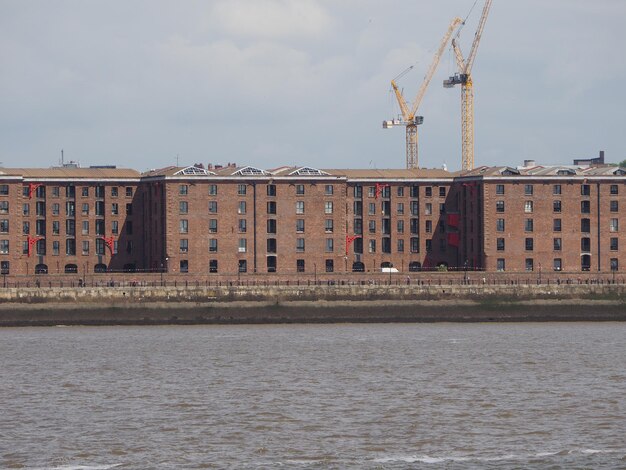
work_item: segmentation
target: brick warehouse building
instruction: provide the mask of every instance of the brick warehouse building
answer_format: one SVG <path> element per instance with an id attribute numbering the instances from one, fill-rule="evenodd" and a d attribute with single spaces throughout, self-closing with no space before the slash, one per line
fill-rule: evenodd
<path id="1" fill-rule="evenodd" d="M 170 167 L 141 174 L 133 170 L 109 168 L 0 169 L 0 261 L 3 275 L 138 272 L 174 273 L 200 276 L 283 275 L 376 272 L 389 267 L 402 273 L 440 267 L 516 272 L 535 271 L 604 272 L 620 270 L 619 207 L 626 193 L 626 170 L 612 166 L 510 167 L 483 167 L 461 174 L 438 170 L 320 170 L 308 167 L 286 167 L 268 170 L 230 165 L 222 166 Z"/>

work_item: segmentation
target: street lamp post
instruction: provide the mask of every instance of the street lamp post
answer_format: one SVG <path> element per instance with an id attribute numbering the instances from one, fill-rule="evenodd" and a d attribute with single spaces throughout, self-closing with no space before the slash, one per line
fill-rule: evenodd
<path id="1" fill-rule="evenodd" d="M 464 263 L 464 284 L 467 284 L 468 280 L 467 274 L 468 264 L 468 260 L 466 259 Z"/>
<path id="2" fill-rule="evenodd" d="M 317 284 L 317 272 L 316 263 L 314 263 L 314 282 L 316 286 Z"/>
<path id="3" fill-rule="evenodd" d="M 164 266 L 163 262 L 161 262 L 160 267 L 160 283 L 162 287 L 163 285 L 163 276 Z"/>

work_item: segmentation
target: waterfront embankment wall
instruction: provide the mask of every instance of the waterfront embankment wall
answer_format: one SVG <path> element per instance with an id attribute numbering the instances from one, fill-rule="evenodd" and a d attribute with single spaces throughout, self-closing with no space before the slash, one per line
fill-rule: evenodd
<path id="1" fill-rule="evenodd" d="M 334 285 L 292 286 L 143 287 L 9 288 L 0 290 L 0 326 L 106 324 L 159 324 L 331 322 L 480 321 L 626 320 L 626 285 L 620 284 L 478 285 Z"/>

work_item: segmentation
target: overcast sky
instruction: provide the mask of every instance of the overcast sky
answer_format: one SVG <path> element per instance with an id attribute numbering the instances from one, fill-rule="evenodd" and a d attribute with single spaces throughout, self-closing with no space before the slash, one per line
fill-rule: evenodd
<path id="1" fill-rule="evenodd" d="M 77 160 L 82 166 L 110 164 L 143 170 L 177 164 L 234 162 L 266 169 L 288 164 L 322 168 L 403 168 L 405 164 L 404 127 L 382 130 L 381 121 L 392 118 L 399 110 L 390 91 L 390 80 L 412 64 L 415 69 L 399 81 L 409 102 L 414 97 L 451 18 L 470 16 L 460 35 L 461 49 L 468 54 L 484 0 L 216 0 L 212 1 L 110 0 L 0 0 L 0 160 L 4 166 L 47 167 L 58 164 L 62 148 L 67 160 Z M 546 164 L 571 164 L 573 158 L 595 157 L 602 148 L 611 163 L 626 159 L 626 63 L 623 31 L 626 12 L 625 0 L 494 0 L 474 65 L 476 165 L 517 165 L 527 158 Z M 441 81 L 456 71 L 449 47 L 419 109 L 425 120 L 419 131 L 419 166 L 460 170 L 460 88 L 444 89 Z"/>

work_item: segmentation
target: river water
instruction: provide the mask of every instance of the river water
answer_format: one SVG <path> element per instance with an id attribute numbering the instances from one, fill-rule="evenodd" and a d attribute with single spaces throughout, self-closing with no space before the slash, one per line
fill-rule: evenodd
<path id="1" fill-rule="evenodd" d="M 416 468 L 626 468 L 626 323 L 529 323 L 525 324 L 417 324 L 319 325 L 0 328 L 0 467 L 100 470 L 134 468 L 338 468 L 393 469 Z"/>

